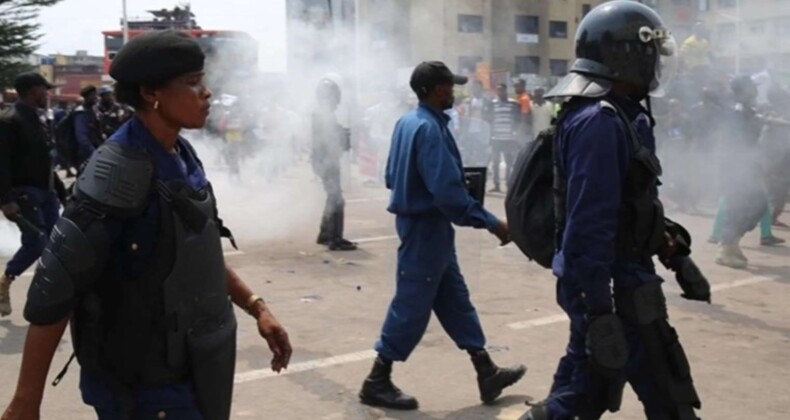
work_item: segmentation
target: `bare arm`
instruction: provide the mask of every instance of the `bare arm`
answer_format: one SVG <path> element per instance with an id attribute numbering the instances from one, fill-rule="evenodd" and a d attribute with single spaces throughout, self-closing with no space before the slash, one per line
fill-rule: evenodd
<path id="1" fill-rule="evenodd" d="M 69 316 L 51 325 L 30 325 L 25 343 L 19 377 L 15 394 L 11 403 L 2 418 L 3 420 L 18 419 L 38 419 L 38 414 L 43 396 L 46 380 L 54 354 L 68 324 Z"/>
<path id="2" fill-rule="evenodd" d="M 257 320 L 260 335 L 266 340 L 274 356 L 271 362 L 272 370 L 279 372 L 288 366 L 292 352 L 291 345 L 286 331 L 270 311 L 263 299 L 256 300 L 257 296 L 252 291 L 243 281 L 234 270 L 226 267 L 228 288 L 231 299 L 237 306 L 246 311 Z"/>

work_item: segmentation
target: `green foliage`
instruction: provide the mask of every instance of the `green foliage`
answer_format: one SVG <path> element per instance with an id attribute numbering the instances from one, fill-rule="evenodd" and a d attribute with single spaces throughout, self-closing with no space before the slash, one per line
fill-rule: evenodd
<path id="1" fill-rule="evenodd" d="M 36 42 L 42 36 L 38 33 L 39 25 L 36 21 L 41 8 L 57 4 L 60 0 L 0 0 L 0 88 L 11 86 L 16 75 L 24 71 L 31 70 L 26 58 L 36 50 L 37 46 Z"/>

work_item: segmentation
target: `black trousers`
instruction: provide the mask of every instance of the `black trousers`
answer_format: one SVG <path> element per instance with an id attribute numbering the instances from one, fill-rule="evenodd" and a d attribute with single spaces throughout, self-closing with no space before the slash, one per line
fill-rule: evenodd
<path id="1" fill-rule="evenodd" d="M 509 140 L 497 140 L 491 142 L 492 155 L 491 156 L 492 163 L 493 181 L 494 185 L 497 189 L 500 188 L 500 172 L 501 160 L 503 157 L 506 166 L 505 179 L 506 184 L 512 173 L 514 161 L 518 152 L 518 142 Z"/>
<path id="2" fill-rule="evenodd" d="M 342 192 L 341 185 L 341 173 L 339 165 L 335 166 L 333 165 L 322 169 L 319 174 L 321 178 L 327 197 L 321 223 L 320 232 L 318 238 L 319 242 L 332 242 L 343 238 L 344 228 L 344 211 L 345 203 Z"/>

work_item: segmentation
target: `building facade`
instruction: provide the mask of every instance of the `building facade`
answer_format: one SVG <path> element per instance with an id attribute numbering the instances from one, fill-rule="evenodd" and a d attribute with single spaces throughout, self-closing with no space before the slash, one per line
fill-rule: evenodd
<path id="1" fill-rule="evenodd" d="M 730 73 L 753 73 L 768 69 L 773 72 L 785 74 L 785 78 L 789 79 L 785 70 L 790 68 L 790 44 L 784 41 L 790 33 L 790 1 L 782 0 L 700 0 L 700 16 L 710 31 L 713 50 L 719 64 Z"/>

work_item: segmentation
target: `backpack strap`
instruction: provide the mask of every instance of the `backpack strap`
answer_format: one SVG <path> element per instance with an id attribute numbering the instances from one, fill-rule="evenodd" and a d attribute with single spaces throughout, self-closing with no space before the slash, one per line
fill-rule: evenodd
<path id="1" fill-rule="evenodd" d="M 614 110 L 624 126 L 630 144 L 631 154 L 630 156 L 632 160 L 637 160 L 642 162 L 657 176 L 662 175 L 662 170 L 660 162 L 654 153 L 648 149 L 641 143 L 639 135 L 627 115 L 621 107 L 614 102 L 603 99 L 599 102 L 603 108 Z"/>

